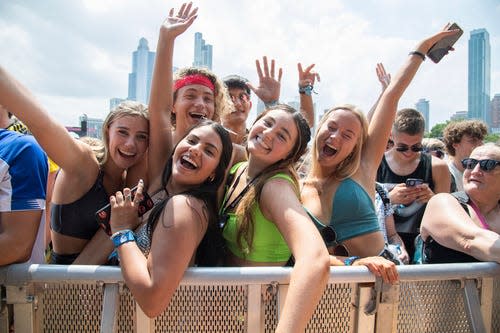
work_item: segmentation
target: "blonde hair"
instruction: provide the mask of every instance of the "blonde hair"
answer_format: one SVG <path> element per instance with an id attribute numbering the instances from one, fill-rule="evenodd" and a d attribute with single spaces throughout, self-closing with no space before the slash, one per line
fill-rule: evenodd
<path id="1" fill-rule="evenodd" d="M 102 131 L 102 135 L 104 146 L 104 155 L 100 164 L 101 167 L 106 163 L 109 156 L 109 128 L 114 121 L 118 119 L 126 116 L 130 116 L 145 119 L 149 126 L 149 118 L 148 107 L 144 104 L 138 102 L 132 101 L 125 101 L 120 103 L 116 108 L 109 113 L 103 123 Z"/>
<path id="2" fill-rule="evenodd" d="M 214 110 L 213 121 L 220 122 L 221 117 L 223 117 L 231 112 L 231 104 L 227 89 L 223 83 L 214 73 L 209 70 L 205 68 L 192 67 L 189 67 L 178 70 L 174 75 L 174 86 L 176 81 L 190 75 L 200 74 L 206 77 L 213 83 L 215 88 L 214 95 L 215 98 L 214 103 L 215 105 Z M 171 122 L 174 129 L 176 125 L 176 117 L 175 113 L 171 113 Z M 173 99 L 175 104 L 177 96 L 177 91 L 173 91 Z"/>
<path id="3" fill-rule="evenodd" d="M 319 129 L 333 113 L 339 110 L 342 110 L 350 112 L 358 119 L 361 125 L 361 133 L 358 137 L 356 144 L 350 154 L 342 161 L 338 164 L 332 174 L 332 178 L 336 180 L 342 180 L 351 177 L 358 170 L 361 160 L 361 155 L 363 146 L 368 134 L 368 123 L 366 118 L 362 111 L 353 105 L 347 104 L 341 106 L 333 107 L 324 114 L 319 123 L 317 128 Z M 309 175 L 318 173 L 320 166 L 317 160 L 318 159 L 317 150 L 317 143 L 318 129 L 315 134 L 311 151 L 311 166 Z"/>
<path id="4" fill-rule="evenodd" d="M 83 142 L 90 146 L 99 163 L 99 164 L 102 168 L 106 151 L 104 143 L 101 139 L 96 138 L 87 136 L 83 136 L 78 139 L 78 140 Z"/>

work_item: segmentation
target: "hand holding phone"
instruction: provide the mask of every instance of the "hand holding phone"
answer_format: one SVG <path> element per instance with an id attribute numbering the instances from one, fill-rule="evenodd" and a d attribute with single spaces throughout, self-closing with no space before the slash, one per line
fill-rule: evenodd
<path id="1" fill-rule="evenodd" d="M 109 221 L 110 221 L 111 208 L 111 204 L 108 204 L 96 211 L 95 216 L 97 222 L 101 228 L 103 228 L 108 235 L 111 235 L 111 229 Z M 152 208 L 153 208 L 154 204 L 147 192 L 142 193 L 143 198 L 137 205 L 138 216 L 140 217 Z M 137 190 L 137 185 L 131 189 L 131 197 L 134 198 Z"/>
<path id="2" fill-rule="evenodd" d="M 432 46 L 427 53 L 427 57 L 431 59 L 434 63 L 438 63 L 452 48 L 456 41 L 460 38 L 463 33 L 463 31 L 455 22 L 448 27 L 447 31 L 454 30 L 459 30 L 459 32 L 444 38 L 439 41 Z"/>
<path id="3" fill-rule="evenodd" d="M 406 181 L 406 187 L 415 187 L 415 186 L 423 184 L 423 179 L 413 178 L 408 178 Z"/>

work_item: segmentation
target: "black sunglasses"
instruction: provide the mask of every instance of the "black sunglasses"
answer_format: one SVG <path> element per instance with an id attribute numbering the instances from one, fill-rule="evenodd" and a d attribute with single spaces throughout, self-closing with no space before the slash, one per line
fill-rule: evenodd
<path id="1" fill-rule="evenodd" d="M 338 245 L 336 241 L 337 237 L 335 230 L 329 225 L 320 230 L 320 233 L 327 247 L 329 248 L 333 247 L 333 255 L 340 256 L 347 256 L 349 255 L 347 250 L 343 245 L 339 244 Z"/>
<path id="2" fill-rule="evenodd" d="M 466 158 L 461 161 L 462 165 L 465 169 L 474 169 L 477 164 L 479 163 L 480 169 L 487 172 L 491 171 L 496 168 L 496 166 L 500 165 L 500 161 L 489 159 L 482 160 L 478 160 L 471 158 Z"/>
<path id="3" fill-rule="evenodd" d="M 397 145 L 395 149 L 399 152 L 405 152 L 409 150 L 413 151 L 414 152 L 421 152 L 423 149 L 422 145 L 418 144 L 415 144 L 410 147 L 407 145 Z"/>

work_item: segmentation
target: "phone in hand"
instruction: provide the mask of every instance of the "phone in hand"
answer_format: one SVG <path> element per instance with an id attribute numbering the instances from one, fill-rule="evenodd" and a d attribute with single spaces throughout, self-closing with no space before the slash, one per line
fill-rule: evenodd
<path id="1" fill-rule="evenodd" d="M 449 51 L 455 43 L 461 36 L 463 34 L 463 30 L 454 22 L 447 30 L 454 30 L 458 29 L 460 32 L 450 36 L 444 38 L 439 41 L 432 46 L 427 53 L 427 57 L 431 59 L 434 63 L 438 63 Z"/>
<path id="2" fill-rule="evenodd" d="M 109 236 L 111 234 L 111 230 L 109 222 L 110 218 L 111 210 L 111 206 L 109 203 L 95 212 L 95 218 L 100 227 L 104 229 Z M 142 192 L 143 198 L 138 205 L 138 215 L 139 217 L 143 215 L 152 208 L 153 208 L 154 204 L 152 200 L 146 192 Z M 137 190 L 137 186 L 131 189 L 131 196 L 134 197 Z"/>
<path id="3" fill-rule="evenodd" d="M 423 184 L 423 179 L 413 178 L 408 178 L 406 181 L 406 187 L 415 187 L 415 186 Z"/>

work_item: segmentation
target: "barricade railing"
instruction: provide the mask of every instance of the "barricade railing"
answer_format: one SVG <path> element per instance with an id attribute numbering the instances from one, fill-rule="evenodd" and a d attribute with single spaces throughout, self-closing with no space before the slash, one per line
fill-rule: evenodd
<path id="1" fill-rule="evenodd" d="M 0 283 L 2 291 L 0 310 L 0 332 L 8 332 L 9 316 L 16 333 L 51 332 L 246 332 L 274 332 L 288 288 L 291 268 L 267 267 L 237 268 L 192 268 L 188 269 L 167 310 L 157 318 L 149 319 L 138 307 L 124 282 L 119 268 L 106 266 L 17 265 L 0 267 Z M 493 263 L 472 263 L 465 264 L 399 266 L 400 282 L 394 285 L 386 284 L 372 274 L 364 267 L 332 267 L 329 283 L 317 308 L 305 332 L 500 332 L 500 265 Z"/>

